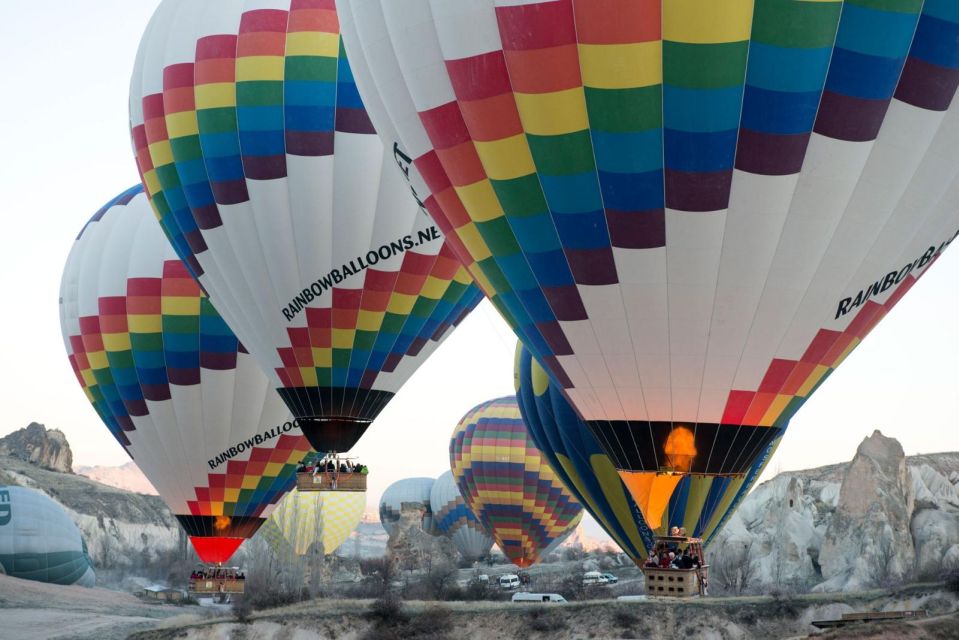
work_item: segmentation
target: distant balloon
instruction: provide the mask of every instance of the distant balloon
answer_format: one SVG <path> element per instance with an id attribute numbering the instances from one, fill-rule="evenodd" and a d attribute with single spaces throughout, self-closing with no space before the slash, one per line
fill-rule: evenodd
<path id="1" fill-rule="evenodd" d="M 264 538 L 278 555 L 293 554 L 300 556 L 315 552 L 321 555 L 328 555 L 335 552 L 356 528 L 362 518 L 366 504 L 366 493 L 357 491 L 300 491 L 295 489 L 282 499 L 258 534 Z"/>
<path id="2" fill-rule="evenodd" d="M 457 551 L 468 561 L 475 561 L 487 555 L 493 545 L 493 539 L 466 504 L 459 491 L 451 471 L 448 471 L 438 477 L 431 488 L 430 499 L 433 515 L 433 524 L 437 532 L 450 538 Z"/>
<path id="3" fill-rule="evenodd" d="M 39 491 L 16 486 L 0 487 L 0 569 L 8 575 L 17 578 L 62 585 L 94 586 L 96 578 L 92 562 L 81 534 L 62 506 Z"/>
<path id="4" fill-rule="evenodd" d="M 143 471 L 188 534 L 200 558 L 206 562 L 225 562 L 245 539 L 251 537 L 268 516 L 274 505 L 294 485 L 296 464 L 311 448 L 267 379 L 201 291 L 160 230 L 142 188 L 137 185 L 106 204 L 82 229 L 68 257 L 61 282 L 60 315 L 65 348 L 78 380 L 106 427 Z"/>
<path id="5" fill-rule="evenodd" d="M 434 525 L 430 498 L 434 479 L 425 477 L 404 478 L 389 485 L 382 495 L 379 504 L 379 513 L 381 524 L 388 535 L 392 535 L 393 531 L 400 519 L 403 504 L 420 505 L 424 510 L 422 518 L 422 529 L 433 536 L 437 534 Z"/>
<path id="6" fill-rule="evenodd" d="M 579 418 L 545 371 L 522 345 L 518 345 L 516 364 L 517 399 L 531 435 L 544 455 L 557 457 L 553 467 L 602 527 L 635 563 L 642 564 L 653 545 L 655 535 L 666 535 L 672 526 L 685 528 L 688 535 L 702 538 L 708 544 L 758 479 L 779 443 L 776 439 L 745 475 L 733 478 L 682 474 L 675 489 L 659 494 L 651 491 L 640 509 L 587 425 Z M 647 522 L 643 512 L 657 515 L 655 521 Z"/>
<path id="7" fill-rule="evenodd" d="M 521 567 L 527 567 L 537 562 L 559 544 L 563 538 L 575 529 L 582 517 L 582 506 L 561 482 L 530 438 L 520 413 L 515 397 L 505 397 L 482 403 L 467 413 L 454 430 L 450 444 L 450 464 L 457 486 L 467 505 L 480 521 L 509 560 Z"/>
<path id="8" fill-rule="evenodd" d="M 678 491 L 683 474 L 742 479 L 769 450 L 797 410 L 902 297 L 958 234 L 959 204 L 959 3 L 948 0 L 917 2 L 844 2 L 480 0 L 339 0 L 345 47 L 377 130 L 401 160 L 421 201 L 500 312 L 590 428 L 642 509 L 663 507 L 661 498 Z"/>
<path id="9" fill-rule="evenodd" d="M 164 231 L 230 325 L 270 377 L 317 451 L 348 451 L 407 379 L 482 297 L 437 228 L 420 207 L 371 126 L 340 43 L 338 20 L 332 0 L 163 0 L 151 20 L 139 47 L 130 90 L 131 133 L 141 177 Z"/>

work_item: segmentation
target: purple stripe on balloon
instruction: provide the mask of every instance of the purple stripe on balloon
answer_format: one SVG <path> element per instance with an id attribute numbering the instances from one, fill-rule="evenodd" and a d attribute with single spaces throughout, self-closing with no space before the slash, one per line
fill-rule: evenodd
<path id="1" fill-rule="evenodd" d="M 201 381 L 199 368 L 171 368 L 167 369 L 168 378 L 170 383 L 182 386 L 198 385 Z"/>
<path id="2" fill-rule="evenodd" d="M 716 211 L 728 208 L 728 203 L 732 177 L 732 170 L 726 170 L 715 172 L 686 172 L 666 169 L 665 174 L 666 198 L 666 207 L 674 210 L 694 212 L 705 212 Z"/>
<path id="3" fill-rule="evenodd" d="M 572 355 L 572 349 L 558 322 L 552 321 L 547 322 L 542 322 L 535 325 L 544 339 L 551 352 L 557 355 Z"/>
<path id="4" fill-rule="evenodd" d="M 210 370 L 230 370 L 236 368 L 236 351 L 229 352 L 200 352 L 200 367 Z"/>
<path id="5" fill-rule="evenodd" d="M 335 116 L 335 130 L 339 132 L 367 134 L 375 134 L 375 130 L 365 109 L 359 109 L 337 108 Z"/>
<path id="6" fill-rule="evenodd" d="M 286 131 L 286 150 L 290 155 L 315 157 L 334 155 L 334 136 L 332 131 Z"/>
<path id="7" fill-rule="evenodd" d="M 171 398 L 169 386 L 166 384 L 155 385 L 143 384 L 141 387 L 145 400 L 160 401 L 168 400 Z"/>
<path id="8" fill-rule="evenodd" d="M 616 284 L 618 280 L 614 258 L 610 247 L 605 247 L 594 249 L 577 249 L 566 247 L 564 251 L 573 277 L 576 283 L 587 285 L 599 285 Z"/>
<path id="9" fill-rule="evenodd" d="M 132 399 L 130 400 L 124 400 L 123 404 L 128 413 L 132 416 L 144 416 L 149 414 L 145 400 L 141 399 Z M 128 417 L 123 417 L 117 420 L 119 421 L 125 430 L 133 430 L 134 426 Z M 129 428 L 122 423 L 127 420 L 129 423 Z"/>
<path id="10" fill-rule="evenodd" d="M 881 127 L 890 101 L 858 98 L 824 90 L 814 129 L 817 134 L 844 141 L 862 142 L 875 140 Z"/>
<path id="11" fill-rule="evenodd" d="M 228 205 L 237 204 L 249 201 L 249 195 L 245 180 L 239 180 L 215 182 L 211 184 L 216 202 L 221 205 Z"/>
<path id="12" fill-rule="evenodd" d="M 658 209 L 646 211 L 626 212 L 606 209 L 606 218 L 611 240 L 612 247 L 635 249 L 645 249 L 665 246 L 665 217 L 663 209 Z"/>
<path id="13" fill-rule="evenodd" d="M 959 69 L 944 67 L 932 64 L 919 59 L 910 57 L 906 61 L 900 81 L 895 93 L 895 98 L 901 101 L 919 108 L 936 111 L 944 111 L 948 109 L 959 85 Z"/>
<path id="14" fill-rule="evenodd" d="M 379 372 L 375 370 L 365 370 L 362 376 L 359 387 L 363 389 L 371 389 L 376 379 Z"/>
<path id="15" fill-rule="evenodd" d="M 735 167 L 739 170 L 760 175 L 789 175 L 798 173 L 801 169 L 804 160 L 810 134 L 773 134 L 754 131 L 745 128 L 740 130 Z"/>
<path id="16" fill-rule="evenodd" d="M 286 163 L 286 157 L 284 153 L 283 155 L 257 156 L 244 156 L 242 157 L 244 171 L 247 179 L 258 180 L 269 180 L 283 178 L 287 176 Z"/>
<path id="17" fill-rule="evenodd" d="M 195 276 L 195 277 L 199 277 L 205 274 L 203 269 L 195 255 L 191 254 L 184 257 L 185 262 Z"/>
<path id="18" fill-rule="evenodd" d="M 207 250 L 207 246 L 204 238 L 200 230 L 196 229 L 185 234 L 185 239 L 193 254 L 198 254 Z"/>
<path id="19" fill-rule="evenodd" d="M 588 316 L 579 293 L 574 284 L 560 287 L 543 287 L 542 291 L 558 321 L 565 321 L 586 320 Z"/>
<path id="20" fill-rule="evenodd" d="M 402 354 L 392 353 L 387 356 L 383 366 L 383 371 L 388 372 L 393 372 L 403 358 Z"/>
<path id="21" fill-rule="evenodd" d="M 131 443 L 129 439 L 122 431 L 116 434 L 116 439 L 125 447 L 131 446 Z"/>
<path id="22" fill-rule="evenodd" d="M 204 230 L 216 228 L 222 226 L 222 220 L 217 205 L 212 203 L 204 206 L 192 208 L 193 216 L 199 228 Z"/>
<path id="23" fill-rule="evenodd" d="M 419 353 L 426 344 L 427 340 L 421 337 L 416 337 L 412 342 L 410 346 L 407 350 L 407 354 L 411 356 L 415 356 L 419 354 Z"/>
<path id="24" fill-rule="evenodd" d="M 237 351 L 238 353 L 249 354 L 248 350 L 245 347 L 242 343 L 238 343 L 237 347 Z"/>

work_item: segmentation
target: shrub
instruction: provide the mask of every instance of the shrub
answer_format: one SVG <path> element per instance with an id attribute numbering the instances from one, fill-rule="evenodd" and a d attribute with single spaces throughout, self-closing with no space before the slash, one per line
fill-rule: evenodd
<path id="1" fill-rule="evenodd" d="M 568 626 L 565 618 L 560 612 L 555 609 L 547 607 L 538 606 L 530 610 L 529 615 L 530 620 L 529 627 L 534 631 L 545 633 L 550 633 L 564 629 Z"/>
<path id="2" fill-rule="evenodd" d="M 378 626 L 394 626 L 404 623 L 408 621 L 408 615 L 404 612 L 400 598 L 393 594 L 387 593 L 370 604 L 367 618 L 374 622 Z"/>
<path id="3" fill-rule="evenodd" d="M 954 568 L 944 572 L 942 576 L 943 581 L 947 590 L 953 593 L 959 593 L 959 568 Z"/>
<path id="4" fill-rule="evenodd" d="M 232 605 L 232 612 L 238 621 L 245 624 L 249 622 L 253 608 L 249 599 L 241 596 L 234 599 Z"/>

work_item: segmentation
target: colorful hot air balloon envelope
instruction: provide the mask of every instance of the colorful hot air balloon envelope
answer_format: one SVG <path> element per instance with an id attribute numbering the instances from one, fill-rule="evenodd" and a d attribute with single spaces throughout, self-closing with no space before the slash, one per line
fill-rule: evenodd
<path id="1" fill-rule="evenodd" d="M 552 467 L 595 519 L 633 561 L 641 566 L 655 541 L 655 535 L 666 535 L 673 526 L 684 528 L 690 536 L 701 538 L 708 544 L 758 479 L 780 441 L 775 440 L 745 475 L 733 477 L 707 476 L 685 474 L 680 477 L 675 491 L 648 494 L 641 510 L 619 476 L 612 462 L 602 449 L 587 425 L 580 419 L 545 371 L 522 345 L 518 345 L 516 363 L 517 400 L 531 436 L 539 449 L 551 460 Z M 655 515 L 656 521 L 647 521 L 644 512 Z"/>
<path id="2" fill-rule="evenodd" d="M 959 4 L 946 0 L 920 2 L 715 0 L 461 0 L 339 0 L 346 47 L 375 125 L 405 164 L 418 195 L 499 311 L 558 385 L 610 458 L 639 504 L 677 488 L 681 474 L 742 477 L 782 433 L 792 415 L 922 275 L 959 229 L 959 105 L 953 99 L 959 79 Z"/>
<path id="3" fill-rule="evenodd" d="M 518 566 L 525 567 L 535 564 L 576 528 L 582 517 L 582 506 L 556 475 L 529 436 L 515 397 L 511 396 L 488 401 L 472 409 L 456 426 L 450 442 L 450 460 L 451 470 L 460 493 L 470 509 L 483 525 L 509 560 Z"/>
<path id="4" fill-rule="evenodd" d="M 270 377 L 317 451 L 348 451 L 403 383 L 482 297 L 440 233 L 418 204 L 373 130 L 340 43 L 338 20 L 332 0 L 254 0 L 249 2 L 166 0 L 160 4 L 143 37 L 135 64 L 130 93 L 131 132 L 141 178 L 164 230 L 227 321 Z"/>
<path id="5" fill-rule="evenodd" d="M 0 572 L 16 578 L 62 585 L 94 586 L 96 579 L 94 568 L 81 532 L 61 505 L 39 491 L 17 486 L 0 486 Z"/>
<path id="6" fill-rule="evenodd" d="M 461 495 L 451 472 L 448 471 L 438 477 L 431 488 L 430 500 L 433 512 L 433 524 L 438 533 L 448 537 L 461 556 L 468 561 L 476 561 L 488 554 L 493 544 L 493 539 L 466 504 Z"/>
<path id="7" fill-rule="evenodd" d="M 401 518 L 403 505 L 408 504 L 412 506 L 421 507 L 423 511 L 421 525 L 423 530 L 431 535 L 437 535 L 433 522 L 433 512 L 430 499 L 434 479 L 426 477 L 414 477 L 401 479 L 389 485 L 382 495 L 378 507 L 381 524 L 388 535 L 392 535 Z"/>
<path id="8" fill-rule="evenodd" d="M 292 555 L 303 556 L 314 552 L 323 555 L 333 554 L 347 540 L 362 519 L 366 504 L 366 493 L 357 491 L 300 491 L 295 489 L 282 499 L 258 534 L 265 539 L 279 556 Z"/>
<path id="9" fill-rule="evenodd" d="M 243 540 L 252 536 L 268 516 L 274 505 L 294 484 L 296 463 L 311 449 L 269 381 L 201 291 L 160 230 L 141 186 L 136 186 L 107 203 L 82 229 L 68 257 L 61 282 L 60 317 L 65 347 L 77 379 L 105 425 L 148 478 L 188 534 L 201 560 L 213 563 L 227 561 Z"/>

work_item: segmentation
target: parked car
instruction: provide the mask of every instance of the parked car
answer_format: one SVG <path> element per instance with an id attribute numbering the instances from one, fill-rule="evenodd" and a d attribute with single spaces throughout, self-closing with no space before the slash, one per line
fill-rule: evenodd
<path id="1" fill-rule="evenodd" d="M 515 603 L 517 602 L 528 603 L 566 603 L 567 601 L 562 595 L 554 593 L 534 593 L 523 592 L 513 594 L 511 601 Z"/>
<path id="2" fill-rule="evenodd" d="M 597 571 L 589 571 L 584 574 L 583 581 L 583 585 L 587 586 L 608 584 L 609 580 L 604 575 Z"/>
<path id="3" fill-rule="evenodd" d="M 499 584 L 502 589 L 507 590 L 517 589 L 520 585 L 520 578 L 515 574 L 505 574 L 499 577 Z"/>
<path id="4" fill-rule="evenodd" d="M 618 577 L 612 574 L 608 573 L 603 573 L 602 576 L 606 578 L 609 584 L 614 584 L 618 583 Z"/>

